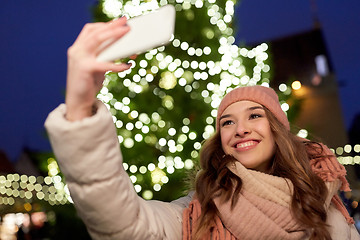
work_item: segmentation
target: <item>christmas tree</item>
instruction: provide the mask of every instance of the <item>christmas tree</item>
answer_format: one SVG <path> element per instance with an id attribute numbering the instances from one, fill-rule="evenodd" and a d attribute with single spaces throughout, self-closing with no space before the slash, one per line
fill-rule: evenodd
<path id="1" fill-rule="evenodd" d="M 182 195 L 189 186 L 187 181 L 197 164 L 201 144 L 215 132 L 214 125 L 217 107 L 224 95 L 234 87 L 259 84 L 269 86 L 270 70 L 267 44 L 263 43 L 251 49 L 235 45 L 233 20 L 235 1 L 216 1 L 186 0 L 151 2 L 107 0 L 102 0 L 93 8 L 95 21 L 108 21 L 121 15 L 132 17 L 154 10 L 166 4 L 173 4 L 177 10 L 175 35 L 170 44 L 147 52 L 130 61 L 133 65 L 130 70 L 120 73 L 108 73 L 105 77 L 104 86 L 98 96 L 108 107 L 113 116 L 114 123 L 118 129 L 118 136 L 124 158 L 124 167 L 128 172 L 137 193 L 146 199 L 172 200 Z M 64 205 L 72 202 L 69 191 L 54 157 L 52 153 L 37 154 L 35 158 L 44 177 L 10 174 L 0 176 L 0 204 L 26 211 L 26 203 L 43 203 L 48 206 Z M 291 87 L 281 83 L 279 95 L 283 110 L 287 112 L 291 122 L 292 110 L 287 103 L 292 101 Z"/>
<path id="2" fill-rule="evenodd" d="M 266 51 L 268 46 L 264 43 L 252 49 L 240 48 L 235 44 L 233 21 L 235 1 L 229 0 L 207 0 L 168 0 L 142 2 L 134 1 L 102 0 L 94 11 L 96 21 L 106 21 L 124 15 L 130 18 L 156 9 L 167 4 L 175 5 L 176 12 L 176 21 L 174 37 L 169 45 L 155 49 L 140 55 L 134 60 L 130 60 L 133 66 L 130 70 L 120 73 L 108 73 L 98 98 L 106 103 L 113 116 L 114 123 L 118 129 L 118 134 L 123 154 L 125 168 L 128 172 L 137 193 L 146 199 L 171 200 L 180 196 L 186 188 L 186 179 L 196 163 L 202 143 L 214 133 L 214 124 L 217 108 L 224 94 L 228 91 L 239 86 L 259 84 L 269 86 L 270 68 L 267 63 L 268 55 Z"/>

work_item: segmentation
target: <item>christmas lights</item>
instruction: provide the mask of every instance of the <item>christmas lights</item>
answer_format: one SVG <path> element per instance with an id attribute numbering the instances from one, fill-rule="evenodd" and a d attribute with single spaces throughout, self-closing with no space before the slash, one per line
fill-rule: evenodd
<path id="1" fill-rule="evenodd" d="M 118 131 L 119 142 L 126 148 L 132 149 L 123 151 L 125 161 L 124 166 L 135 185 L 135 190 L 147 199 L 152 196 L 171 180 L 170 174 L 184 174 L 184 170 L 194 168 L 203 140 L 209 138 L 215 131 L 213 125 L 216 114 L 216 110 L 224 94 L 235 87 L 242 85 L 250 85 L 261 84 L 269 87 L 268 73 L 271 69 L 266 62 L 268 58 L 267 49 L 267 44 L 263 43 L 252 49 L 242 48 L 234 44 L 232 24 L 235 1 L 172 0 L 150 1 L 146 2 L 134 1 L 119 2 L 115 0 L 106 0 L 101 3 L 104 14 L 111 19 L 123 15 L 131 17 L 156 9 L 167 4 L 174 4 L 177 11 L 177 22 L 175 35 L 170 45 L 152 50 L 140 56 L 135 60 L 131 60 L 132 66 L 131 70 L 116 74 L 109 73 L 106 77 L 103 88 L 97 97 L 105 103 L 113 115 L 113 119 Z M 203 25 L 192 34 L 181 32 L 181 25 L 191 24 L 201 21 Z M 134 154 L 130 152 L 137 148 L 141 149 L 146 158 L 155 159 L 146 165 Z M 151 184 L 144 182 L 144 178 L 134 177 L 142 175 L 147 176 L 151 178 Z M 147 108 L 143 107 L 143 97 L 147 99 Z M 200 105 L 192 111 L 190 103 Z M 158 181 L 160 175 L 166 177 L 167 181 Z M 203 118 L 199 119 L 198 111 L 202 111 Z M 201 14 L 203 19 L 196 18 Z M 189 102 L 184 105 L 182 101 Z M 147 150 L 151 148 L 156 150 Z"/>
<path id="2" fill-rule="evenodd" d="M 360 164 L 360 144 L 356 144 L 353 146 L 352 146 L 349 144 L 348 144 L 343 147 L 338 147 L 335 149 L 330 149 L 339 157 L 337 157 L 340 163 L 344 165 L 349 165 Z M 348 155 L 346 156 L 341 156 L 343 155 Z"/>
<path id="3" fill-rule="evenodd" d="M 48 202 L 51 205 L 62 205 L 67 203 L 72 202 L 68 189 L 59 175 L 43 177 L 42 176 L 34 177 L 36 176 L 31 176 L 15 174 L 9 174 L 5 176 L 0 176 L 0 205 L 13 205 L 16 203 L 16 199 L 21 199 L 27 204 L 31 203 L 35 200 L 40 200 Z M 24 205 L 25 210 L 29 211 L 31 210 L 31 206 Z"/>

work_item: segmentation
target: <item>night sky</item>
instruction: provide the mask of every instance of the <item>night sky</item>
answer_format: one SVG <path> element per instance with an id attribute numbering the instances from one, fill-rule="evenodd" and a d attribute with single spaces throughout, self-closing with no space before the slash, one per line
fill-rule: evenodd
<path id="1" fill-rule="evenodd" d="M 237 19 L 239 27 L 239 31 L 237 34 L 237 40 L 250 43 L 264 41 L 307 31 L 313 29 L 314 15 L 318 18 L 320 22 L 332 64 L 339 83 L 339 92 L 345 126 L 348 130 L 349 129 L 356 114 L 360 114 L 360 30 L 360 2 L 356 0 L 334 1 L 336 0 L 318 0 L 296 1 L 274 0 L 269 1 L 263 0 L 243 0 L 237 7 Z M 324 119 L 324 121 L 329 121 L 332 119 Z"/>
<path id="2" fill-rule="evenodd" d="M 11 160 L 16 160 L 24 147 L 39 151 L 50 151 L 50 146 L 46 137 L 43 125 L 48 113 L 64 100 L 66 72 L 66 50 L 73 42 L 84 24 L 91 21 L 90 7 L 96 2 L 92 0 L 60 1 L 35 1 L 13 0 L 11 1 L 2 1 L 0 8 L 0 71 L 1 81 L 0 108 L 0 149 L 4 150 Z M 355 114 L 360 112 L 360 99 L 359 95 L 360 83 L 360 49 L 359 45 L 360 35 L 360 3 L 356 0 L 337 1 L 333 0 L 322 0 L 317 2 L 317 15 L 322 25 L 326 42 L 335 71 L 340 84 L 339 90 L 342 103 L 345 123 L 348 129 Z M 313 25 L 313 13 L 311 9 L 311 1 L 261 0 L 243 0 L 237 7 L 236 17 L 238 21 L 237 41 L 254 42 L 259 42 L 310 30 Z"/>

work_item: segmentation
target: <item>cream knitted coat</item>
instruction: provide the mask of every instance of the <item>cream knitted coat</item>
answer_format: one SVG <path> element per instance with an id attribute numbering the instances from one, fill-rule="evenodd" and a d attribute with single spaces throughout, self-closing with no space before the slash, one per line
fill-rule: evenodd
<path id="1" fill-rule="evenodd" d="M 188 206 L 192 196 L 187 196 L 178 200 L 168 203 L 157 201 L 146 201 L 137 196 L 132 184 L 122 165 L 122 157 L 119 147 L 118 139 L 111 115 L 102 103 L 98 102 L 98 111 L 94 116 L 75 122 L 70 122 L 65 119 L 66 105 L 61 105 L 50 114 L 45 123 L 53 149 L 62 172 L 65 176 L 73 200 L 78 213 L 86 225 L 93 239 L 110 240 L 128 239 L 135 240 L 159 240 L 163 239 L 176 240 L 182 238 L 182 210 Z M 331 206 L 328 215 L 331 234 L 334 240 L 360 239 L 354 227 L 347 224 L 343 215 Z"/>

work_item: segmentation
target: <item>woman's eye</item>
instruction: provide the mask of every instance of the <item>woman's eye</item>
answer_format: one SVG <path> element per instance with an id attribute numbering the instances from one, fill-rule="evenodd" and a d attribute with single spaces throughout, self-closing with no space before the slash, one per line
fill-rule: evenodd
<path id="1" fill-rule="evenodd" d="M 225 121 L 220 125 L 224 126 L 231 125 L 233 122 L 230 120 L 226 120 L 228 121 Z"/>
<path id="2" fill-rule="evenodd" d="M 252 119 L 254 119 L 262 117 L 262 115 L 260 114 L 251 114 L 249 118 Z"/>

